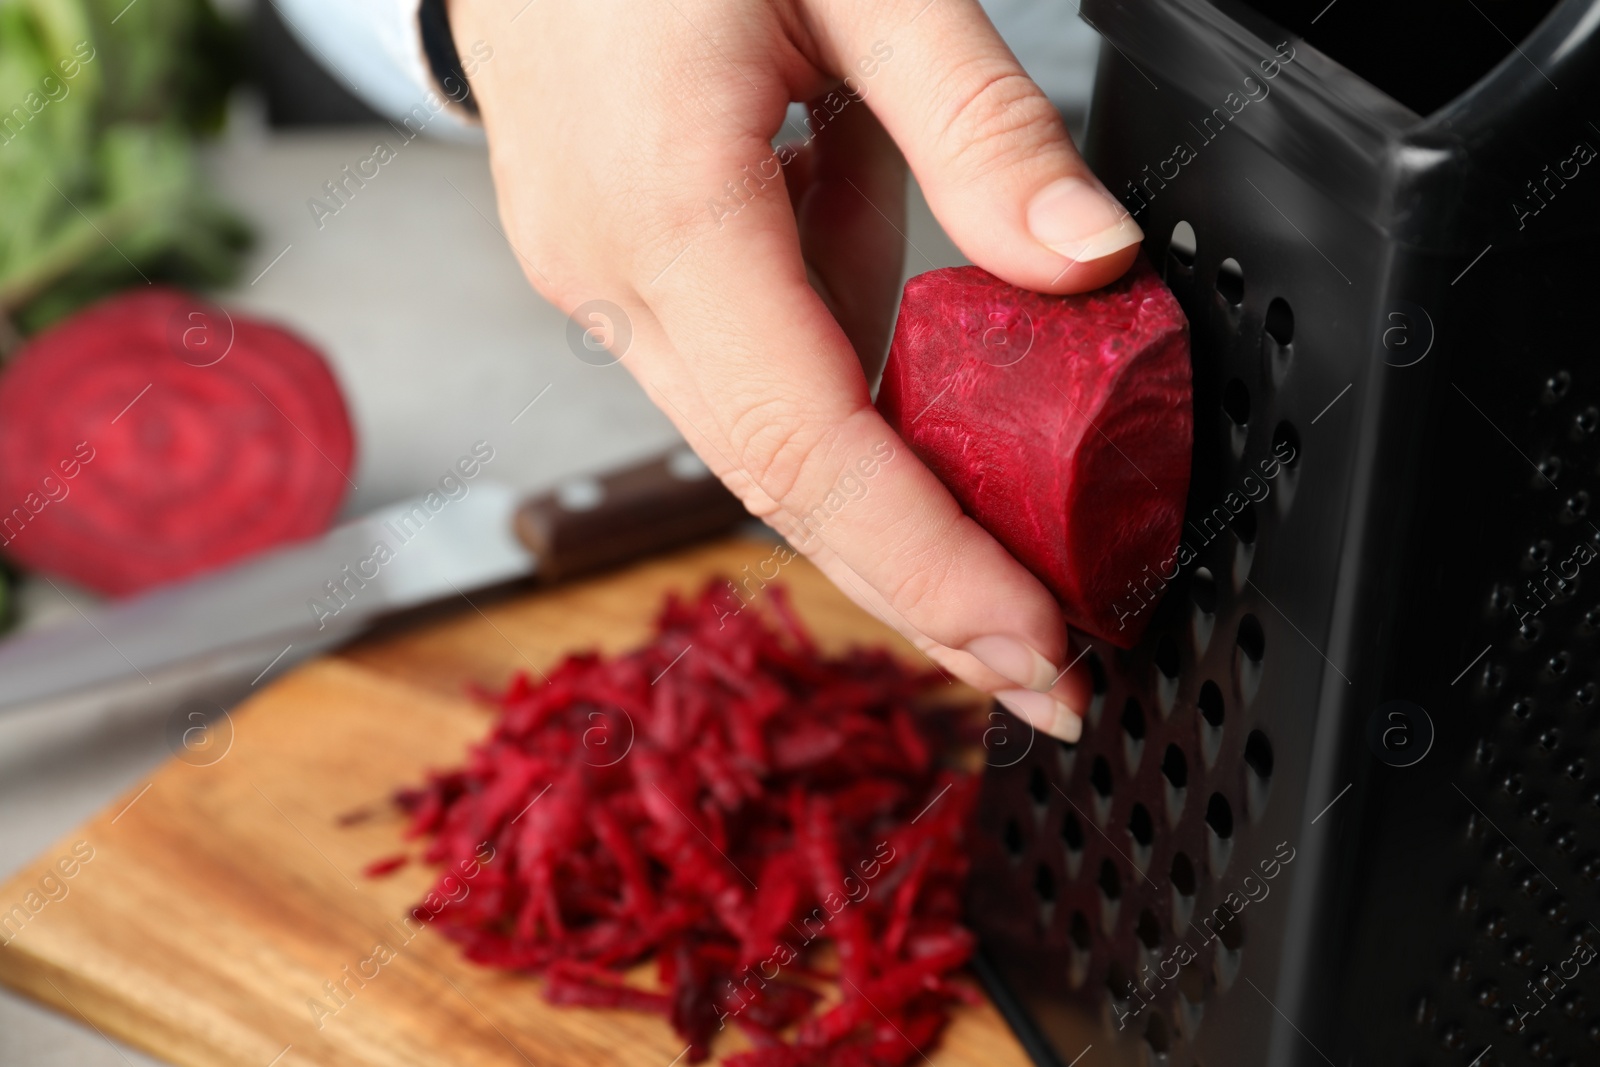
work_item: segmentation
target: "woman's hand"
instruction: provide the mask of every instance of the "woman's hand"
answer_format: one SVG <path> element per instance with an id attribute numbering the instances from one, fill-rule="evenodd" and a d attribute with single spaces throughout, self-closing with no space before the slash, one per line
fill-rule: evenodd
<path id="1" fill-rule="evenodd" d="M 972 261 L 1020 287 L 1062 293 L 1100 287 L 1128 269 L 1143 234 L 1087 170 L 1049 102 L 1026 76 L 974 0 L 454 0 L 449 11 L 456 41 L 485 41 L 494 54 L 471 78 L 488 136 L 501 216 L 527 276 L 539 292 L 569 314 L 595 299 L 621 306 L 632 329 L 622 361 L 722 480 L 861 605 L 908 636 L 944 670 L 987 691 L 1039 729 L 1073 740 L 1088 696 L 1082 672 L 1061 673 L 1072 658 L 1061 613 L 1047 590 L 970 517 L 873 409 L 868 386 L 885 349 L 902 265 L 906 161 L 947 233 Z M 807 101 L 813 128 L 774 152 L 789 101 Z"/>

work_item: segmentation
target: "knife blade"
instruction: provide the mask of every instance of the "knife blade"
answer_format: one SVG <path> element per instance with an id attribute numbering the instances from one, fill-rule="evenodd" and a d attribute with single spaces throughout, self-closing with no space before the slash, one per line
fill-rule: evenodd
<path id="1" fill-rule="evenodd" d="M 0 710 L 19 708 L 73 693 L 152 678 L 184 666 L 278 647 L 326 650 L 358 634 L 379 617 L 534 574 L 551 581 L 583 574 L 720 532 L 748 517 L 742 506 L 688 450 L 679 450 L 621 471 L 566 482 L 552 492 L 525 501 L 502 483 L 467 482 L 465 494 L 453 499 L 434 493 L 402 502 L 336 527 L 320 538 L 270 552 L 237 565 L 79 614 L 78 618 L 0 643 Z"/>

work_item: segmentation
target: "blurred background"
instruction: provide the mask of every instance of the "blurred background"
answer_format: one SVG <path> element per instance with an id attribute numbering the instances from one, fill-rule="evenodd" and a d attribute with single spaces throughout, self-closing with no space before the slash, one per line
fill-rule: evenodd
<path id="1" fill-rule="evenodd" d="M 331 215 L 312 210 L 328 183 L 370 155 L 378 138 L 399 143 L 381 115 L 312 54 L 318 47 L 291 24 L 296 8 L 231 0 L 0 0 L 0 384 L 28 338 L 115 294 L 165 283 L 204 294 L 230 313 L 280 323 L 321 352 L 336 379 L 352 424 L 356 454 L 334 522 L 429 489 L 475 441 L 493 444 L 492 477 L 522 491 L 546 488 L 578 472 L 597 472 L 657 453 L 678 439 L 621 365 L 596 367 L 575 357 L 567 342 L 567 320 L 530 290 L 500 233 L 481 135 L 440 121 L 403 147 Z M 169 757 L 163 709 L 104 700 L 72 707 L 0 715 L 0 876 L 8 874 Z M 1089 93 L 1096 39 L 1064 3 L 994 0 L 987 5 L 1020 57 L 1079 132 Z M 36 1006 L 0 991 L 0 1064 L 60 1065 L 147 1064 L 154 1062 Z M 59 574 L 45 581 L 10 555 L 0 564 L 0 637 L 73 617 L 102 598 Z M 907 276 L 963 260 L 913 194 L 906 257 Z M 128 538 L 161 536 L 158 531 L 129 529 Z"/>

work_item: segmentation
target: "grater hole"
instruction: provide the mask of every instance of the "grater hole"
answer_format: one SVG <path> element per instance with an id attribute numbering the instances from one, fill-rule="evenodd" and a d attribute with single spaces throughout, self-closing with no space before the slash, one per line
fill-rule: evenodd
<path id="1" fill-rule="evenodd" d="M 1063 823 L 1061 833 L 1062 839 L 1068 849 L 1075 853 L 1081 853 L 1085 845 L 1085 835 L 1081 825 L 1076 816 L 1068 813 Z"/>
<path id="2" fill-rule="evenodd" d="M 1029 792 L 1035 803 L 1039 805 L 1045 805 L 1048 799 L 1048 781 L 1042 768 L 1036 765 L 1031 771 L 1028 787 Z"/>
<path id="3" fill-rule="evenodd" d="M 1119 900 L 1121 896 L 1121 883 L 1120 876 L 1115 866 L 1110 859 L 1105 859 L 1102 863 L 1097 881 L 1102 893 L 1106 900 L 1114 902 Z"/>
<path id="4" fill-rule="evenodd" d="M 1169 744 L 1165 752 L 1161 766 L 1161 772 L 1171 786 L 1176 789 L 1185 789 L 1187 782 L 1187 761 L 1181 749 L 1175 744 Z"/>
<path id="5" fill-rule="evenodd" d="M 1505 684 L 1508 669 L 1503 665 L 1491 661 L 1486 663 L 1479 676 L 1482 685 L 1485 691 L 1492 695 L 1498 694 Z"/>
<path id="6" fill-rule="evenodd" d="M 1082 911 L 1074 911 L 1069 922 L 1069 936 L 1074 946 L 1081 951 L 1087 951 L 1091 943 L 1091 934 L 1088 920 Z"/>
<path id="7" fill-rule="evenodd" d="M 1244 940 L 1243 923 L 1238 914 L 1233 912 L 1222 905 L 1218 910 L 1227 916 L 1217 930 L 1217 937 L 1224 947 L 1231 951 L 1237 951 L 1242 947 Z"/>
<path id="8" fill-rule="evenodd" d="M 1263 732 L 1255 730 L 1248 735 L 1244 752 L 1244 759 L 1257 776 L 1264 780 L 1270 778 L 1273 770 L 1274 759 L 1271 745 Z"/>
<path id="9" fill-rule="evenodd" d="M 1130 697 L 1126 704 L 1120 720 L 1123 729 L 1130 739 L 1137 742 L 1144 739 L 1146 732 L 1146 726 L 1145 717 L 1140 704 L 1137 699 Z"/>
<path id="10" fill-rule="evenodd" d="M 1221 691 L 1215 682 L 1208 680 L 1200 687 L 1197 699 L 1197 705 L 1205 722 L 1214 728 L 1221 728 L 1224 721 L 1224 706 Z"/>
<path id="11" fill-rule="evenodd" d="M 1016 819 L 1008 819 L 1003 830 L 1003 841 L 1008 852 L 1014 859 L 1021 856 L 1025 844 L 1020 824 Z"/>
<path id="12" fill-rule="evenodd" d="M 1130 834 L 1138 845 L 1142 847 L 1148 847 L 1153 843 L 1154 835 L 1154 824 L 1147 808 L 1141 803 L 1135 803 L 1130 813 L 1128 828 Z"/>
<path id="13" fill-rule="evenodd" d="M 1041 863 L 1036 869 L 1034 883 L 1034 891 L 1040 902 L 1051 903 L 1055 900 L 1055 880 L 1054 873 L 1048 865 Z"/>
<path id="14" fill-rule="evenodd" d="M 1251 412 L 1251 400 L 1248 388 L 1239 378 L 1232 378 L 1224 388 L 1222 402 L 1223 410 L 1235 425 L 1242 428 L 1248 424 Z"/>
<path id="15" fill-rule="evenodd" d="M 1289 421 L 1281 421 L 1274 430 L 1272 445 L 1274 455 L 1281 457 L 1287 452 L 1290 458 L 1282 460 L 1284 466 L 1292 468 L 1298 463 L 1301 446 L 1300 439 L 1297 431 Z"/>
<path id="16" fill-rule="evenodd" d="M 1103 756 L 1095 758 L 1091 767 L 1090 782 L 1097 794 L 1104 799 L 1108 799 L 1111 795 L 1113 787 L 1112 772 L 1108 761 Z"/>
<path id="17" fill-rule="evenodd" d="M 1147 1020 L 1143 1036 L 1151 1051 L 1157 1058 L 1165 1058 L 1169 1053 L 1171 1046 L 1171 1040 L 1169 1028 L 1164 1016 L 1158 1012 L 1153 1012 Z"/>
<path id="18" fill-rule="evenodd" d="M 1104 695 L 1108 688 L 1108 680 L 1104 666 L 1096 652 L 1092 649 L 1084 656 L 1085 662 L 1090 674 L 1093 694 L 1097 696 Z"/>
<path id="19" fill-rule="evenodd" d="M 1237 636 L 1238 647 L 1252 663 L 1260 663 L 1264 654 L 1264 633 L 1258 619 L 1252 614 L 1245 614 L 1240 621 Z"/>
<path id="20" fill-rule="evenodd" d="M 1180 966 L 1178 984 L 1180 994 L 1191 1004 L 1198 1005 L 1206 998 L 1208 991 L 1206 975 L 1202 965 L 1195 960 Z"/>
<path id="21" fill-rule="evenodd" d="M 1195 569 L 1191 578 L 1191 597 L 1198 608 L 1207 615 L 1215 615 L 1217 604 L 1217 585 L 1215 577 L 1210 569 L 1202 566 Z"/>
<path id="22" fill-rule="evenodd" d="M 1186 271 L 1193 270 L 1198 246 L 1195 232 L 1191 224 L 1186 221 L 1179 221 L 1174 227 L 1168 244 L 1168 255 L 1178 266 Z"/>
<path id="23" fill-rule="evenodd" d="M 1197 879 L 1194 865 L 1184 852 L 1179 852 L 1174 854 L 1169 873 L 1171 882 L 1174 888 L 1181 896 L 1193 898 L 1197 890 Z"/>
<path id="24" fill-rule="evenodd" d="M 1242 543 L 1247 545 L 1254 544 L 1257 535 L 1258 523 L 1256 511 L 1253 503 L 1246 501 L 1240 511 L 1230 519 L 1230 525 L 1238 538 Z"/>
<path id="25" fill-rule="evenodd" d="M 1154 659 L 1158 670 L 1169 680 L 1174 680 L 1178 677 L 1181 665 L 1178 646 L 1176 640 L 1169 634 L 1161 637 L 1157 644 Z"/>
<path id="26" fill-rule="evenodd" d="M 1559 370 L 1545 381 L 1542 399 L 1547 403 L 1554 403 L 1564 398 L 1570 390 L 1571 384 L 1571 374 L 1565 370 Z"/>
<path id="27" fill-rule="evenodd" d="M 1134 987 L 1125 967 L 1119 960 L 1113 960 L 1108 967 L 1105 982 L 1106 989 L 1115 1000 L 1127 1000 Z"/>
<path id="28" fill-rule="evenodd" d="M 1289 304 L 1281 298 L 1274 298 L 1268 306 L 1264 322 L 1264 328 L 1267 335 L 1279 345 L 1285 347 L 1292 343 L 1294 332 L 1294 314 Z"/>
<path id="29" fill-rule="evenodd" d="M 1225 840 L 1232 836 L 1234 825 L 1234 819 L 1230 802 L 1220 793 L 1213 793 L 1208 802 L 1205 817 L 1206 823 L 1218 837 Z"/>
<path id="30" fill-rule="evenodd" d="M 1293 356 L 1294 316 L 1289 304 L 1281 298 L 1274 298 L 1269 304 L 1265 315 L 1260 345 L 1263 361 L 1274 385 L 1282 385 L 1287 374 Z"/>
<path id="31" fill-rule="evenodd" d="M 1237 309 L 1242 303 L 1244 294 L 1244 275 L 1239 262 L 1231 257 L 1223 260 L 1219 266 L 1216 282 L 1216 291 L 1227 306 Z"/>
<path id="32" fill-rule="evenodd" d="M 1152 910 L 1147 908 L 1141 911 L 1135 927 L 1135 934 L 1146 949 L 1153 952 L 1159 949 L 1161 944 L 1161 933 L 1159 924 Z"/>

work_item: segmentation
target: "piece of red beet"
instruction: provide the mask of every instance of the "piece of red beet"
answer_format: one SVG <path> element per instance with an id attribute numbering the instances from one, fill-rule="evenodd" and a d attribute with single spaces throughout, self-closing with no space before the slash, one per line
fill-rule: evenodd
<path id="1" fill-rule="evenodd" d="M 354 450 L 350 420 L 338 386 L 319 352 L 278 327 L 227 313 L 199 298 L 170 289 L 147 288 L 110 298 L 29 340 L 0 379 L 0 545 L 24 566 L 65 577 L 107 594 L 124 594 L 218 566 L 261 550 L 325 530 L 343 499 Z"/>
<path id="2" fill-rule="evenodd" d="M 1150 615 L 1127 610 L 1143 580 L 1171 567 L 1185 508 L 1192 446 L 1192 393 L 1187 322 L 1177 302 L 1142 256 L 1125 276 L 1101 290 L 1072 296 L 1041 295 L 1009 285 L 978 267 L 946 268 L 914 277 L 906 286 L 877 404 L 887 420 L 948 487 L 964 509 L 1046 584 L 1061 602 L 1067 623 L 1125 648 L 1135 643 Z"/>

